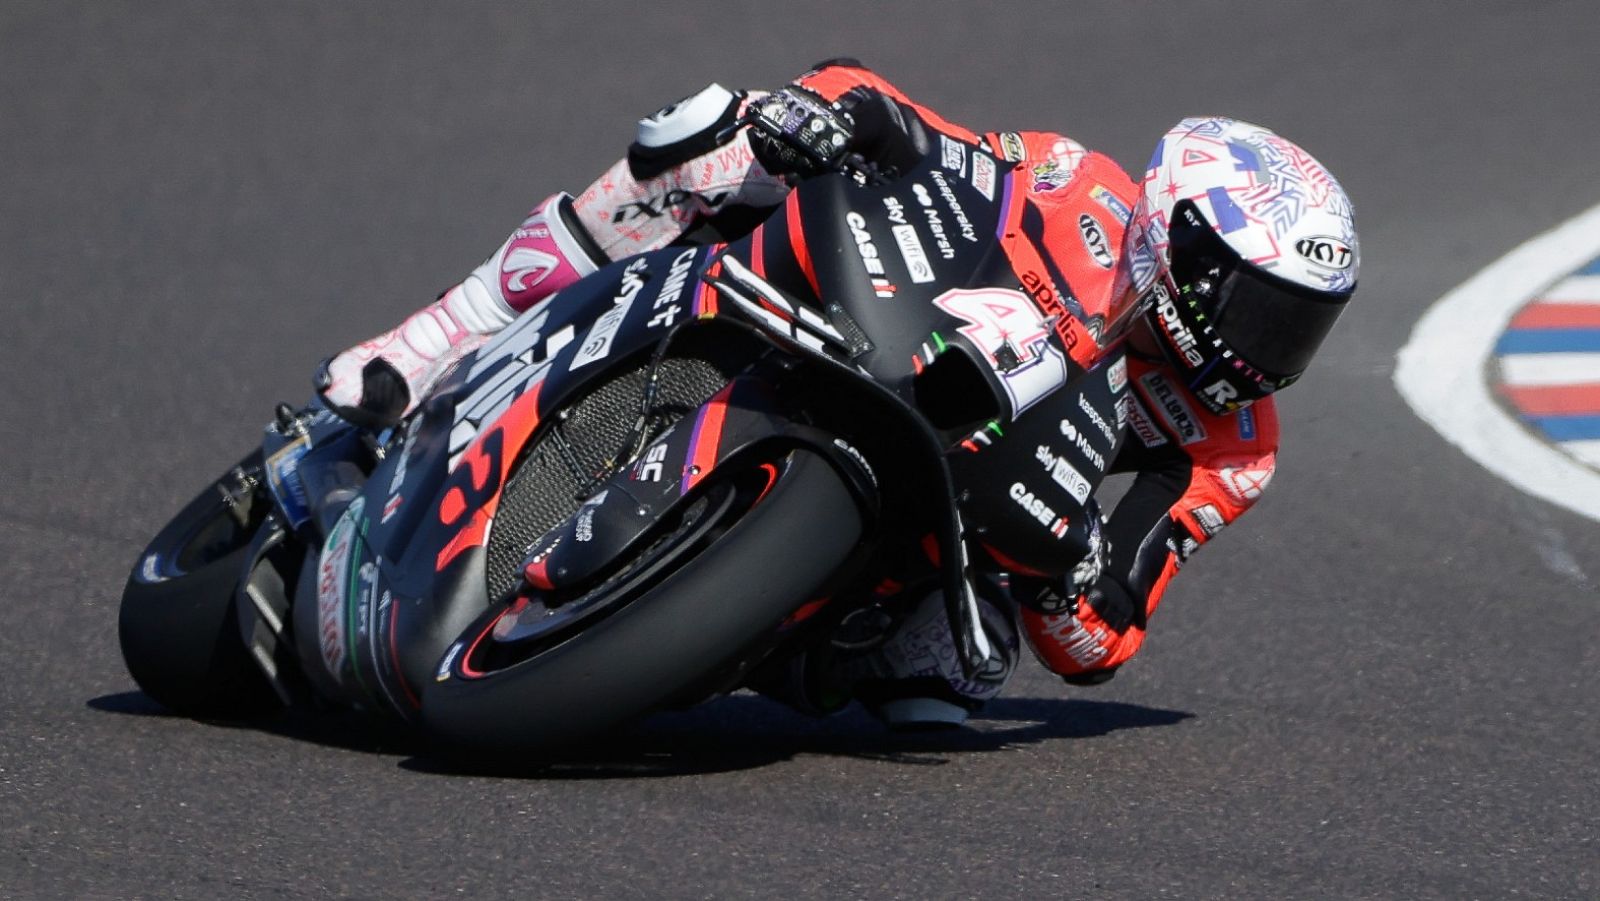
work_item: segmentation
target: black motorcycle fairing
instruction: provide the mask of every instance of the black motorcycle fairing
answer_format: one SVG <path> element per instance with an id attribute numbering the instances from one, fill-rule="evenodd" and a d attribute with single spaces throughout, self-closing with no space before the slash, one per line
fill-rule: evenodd
<path id="1" fill-rule="evenodd" d="M 1107 472 L 1122 440 L 1123 400 L 1127 387 L 1126 362 L 1120 353 L 1114 353 L 1066 389 L 1052 393 L 1020 419 L 1006 426 L 1002 434 L 990 433 L 981 448 L 975 441 L 950 457 L 956 481 L 963 489 L 962 506 L 984 550 L 1006 570 L 1040 576 L 1061 576 L 1073 568 L 1089 548 L 1089 501 Z"/>
<path id="2" fill-rule="evenodd" d="M 571 517 L 541 538 L 528 552 L 524 576 L 530 587 L 559 596 L 594 583 L 652 533 L 658 523 L 672 520 L 674 508 L 692 502 L 697 489 L 721 469 L 753 466 L 801 446 L 832 464 L 858 501 L 863 522 L 870 531 L 877 518 L 878 486 L 870 466 L 853 446 L 829 432 L 795 422 L 778 408 L 768 379 L 751 375 L 737 377 L 691 416 L 683 418 L 640 454 L 637 459 L 602 482 Z"/>
<path id="3" fill-rule="evenodd" d="M 709 252 L 704 248 L 670 248 L 613 264 L 561 293 L 556 301 L 525 314 L 456 367 L 407 425 L 404 440 L 371 474 L 359 499 L 345 512 L 360 540 L 352 540 L 335 525 L 317 563 L 316 617 L 296 616 L 302 645 L 325 647 L 319 666 L 337 675 L 321 688 L 337 701 L 414 715 L 423 684 L 449 643 L 507 586 L 505 569 L 523 556 L 525 547 L 495 554 L 501 500 L 518 469 L 542 460 L 545 503 L 521 529 L 529 542 L 577 509 L 588 485 L 611 465 L 637 422 L 650 352 L 679 322 L 692 320 L 704 290 L 694 277 Z M 665 407 L 681 411 L 704 400 L 698 383 L 720 387 L 727 380 L 717 362 L 706 362 L 703 372 L 664 392 Z M 715 360 L 715 347 L 700 355 Z"/>
<path id="4" fill-rule="evenodd" d="M 684 322 L 685 339 L 738 312 L 701 276 L 717 274 L 717 248 L 671 247 L 609 265 L 522 317 L 461 363 L 414 417 L 328 532 L 315 565 L 305 567 L 295 618 L 301 651 L 330 674 L 323 692 L 343 702 L 412 716 L 439 660 L 467 625 L 517 581 L 505 573 L 547 532 L 565 522 L 576 532 L 582 501 L 625 463 L 641 474 L 648 461 L 622 459 L 640 424 L 639 400 L 652 349 Z M 760 230 L 727 250 L 850 339 L 849 360 L 811 358 L 800 370 L 838 388 L 821 429 L 859 450 L 881 474 L 880 452 L 913 478 L 883 477 L 886 497 L 912 482 L 931 499 L 916 504 L 927 516 L 965 664 L 981 663 L 967 571 L 967 519 L 997 534 L 1029 524 L 1032 513 L 1003 493 L 967 490 L 975 502 L 956 508 L 957 478 L 944 454 L 960 421 L 941 434 L 917 410 L 955 382 L 917 393 L 920 373 L 952 370 L 939 359 L 952 353 L 965 358 L 992 400 L 994 429 L 1010 429 L 1028 409 L 1056 395 L 1080 370 L 1005 261 L 999 234 L 1014 187 L 1009 176 L 985 193 L 976 179 L 980 149 L 968 147 L 957 166 L 936 152 L 891 185 L 862 185 L 838 175 L 807 181 Z M 530 513 L 507 513 L 501 506 L 522 472 L 536 473 L 532 491 L 550 500 Z M 691 376 L 685 383 L 721 386 L 755 355 L 743 347 L 729 359 L 704 364 L 709 380 Z M 987 329 L 997 312 L 1025 319 L 1025 329 Z M 686 409 L 697 409 L 716 388 L 694 388 L 681 396 Z M 643 446 L 647 456 L 664 432 L 657 431 Z M 874 439 L 873 431 L 889 431 L 897 441 Z"/>

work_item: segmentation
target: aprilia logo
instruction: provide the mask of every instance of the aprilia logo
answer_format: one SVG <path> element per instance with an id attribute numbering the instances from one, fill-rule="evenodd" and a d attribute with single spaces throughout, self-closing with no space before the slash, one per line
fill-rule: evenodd
<path id="1" fill-rule="evenodd" d="M 1163 279 L 1158 279 L 1153 286 L 1157 314 L 1169 339 L 1177 351 L 1191 367 L 1198 367 L 1204 364 L 1204 357 L 1197 345 L 1197 340 L 1188 327 L 1182 322 L 1175 302 Z"/>

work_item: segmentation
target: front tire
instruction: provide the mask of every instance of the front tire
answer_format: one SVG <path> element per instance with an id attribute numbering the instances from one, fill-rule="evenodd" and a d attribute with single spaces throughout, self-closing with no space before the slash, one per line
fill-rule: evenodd
<path id="1" fill-rule="evenodd" d="M 258 712 L 276 705 L 276 695 L 250 656 L 239 626 L 235 592 L 248 561 L 252 540 L 265 521 L 264 502 L 255 499 L 256 512 L 235 515 L 238 502 L 228 503 L 215 483 L 194 499 L 162 530 L 139 557 L 125 587 L 119 613 L 119 642 L 127 670 L 145 694 L 173 712 L 193 717 L 234 717 Z M 243 462 L 236 473 L 261 462 L 258 454 Z"/>
<path id="2" fill-rule="evenodd" d="M 864 531 L 855 497 L 829 463 L 808 452 L 797 451 L 771 465 L 776 480 L 740 505 L 709 544 L 674 564 L 641 566 L 651 581 L 613 609 L 583 624 L 579 632 L 558 634 L 505 668 L 489 668 L 483 645 L 509 608 L 488 612 L 468 629 L 422 698 L 422 723 L 452 753 L 466 752 L 483 763 L 518 752 L 546 749 L 595 735 L 695 692 L 711 676 L 738 664 L 819 591 L 855 549 Z M 596 592 L 615 589 L 613 579 Z"/>

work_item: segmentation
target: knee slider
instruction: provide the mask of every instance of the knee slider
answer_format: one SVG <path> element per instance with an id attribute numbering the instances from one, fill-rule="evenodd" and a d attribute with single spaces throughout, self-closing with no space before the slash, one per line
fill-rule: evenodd
<path id="1" fill-rule="evenodd" d="M 713 83 L 697 93 L 665 107 L 639 121 L 636 139 L 628 149 L 628 163 L 630 172 L 636 180 L 644 181 L 716 148 L 720 143 L 718 139 L 729 131 L 736 119 L 741 96 Z"/>

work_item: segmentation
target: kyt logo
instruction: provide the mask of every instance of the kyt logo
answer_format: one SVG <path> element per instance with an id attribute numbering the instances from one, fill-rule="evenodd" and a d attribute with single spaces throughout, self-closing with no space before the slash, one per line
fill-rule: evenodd
<path id="1" fill-rule="evenodd" d="M 1338 271 L 1349 270 L 1354 263 L 1355 255 L 1350 245 L 1336 238 L 1325 236 L 1313 236 L 1298 240 L 1294 246 L 1297 253 L 1311 263 L 1322 268 Z"/>

